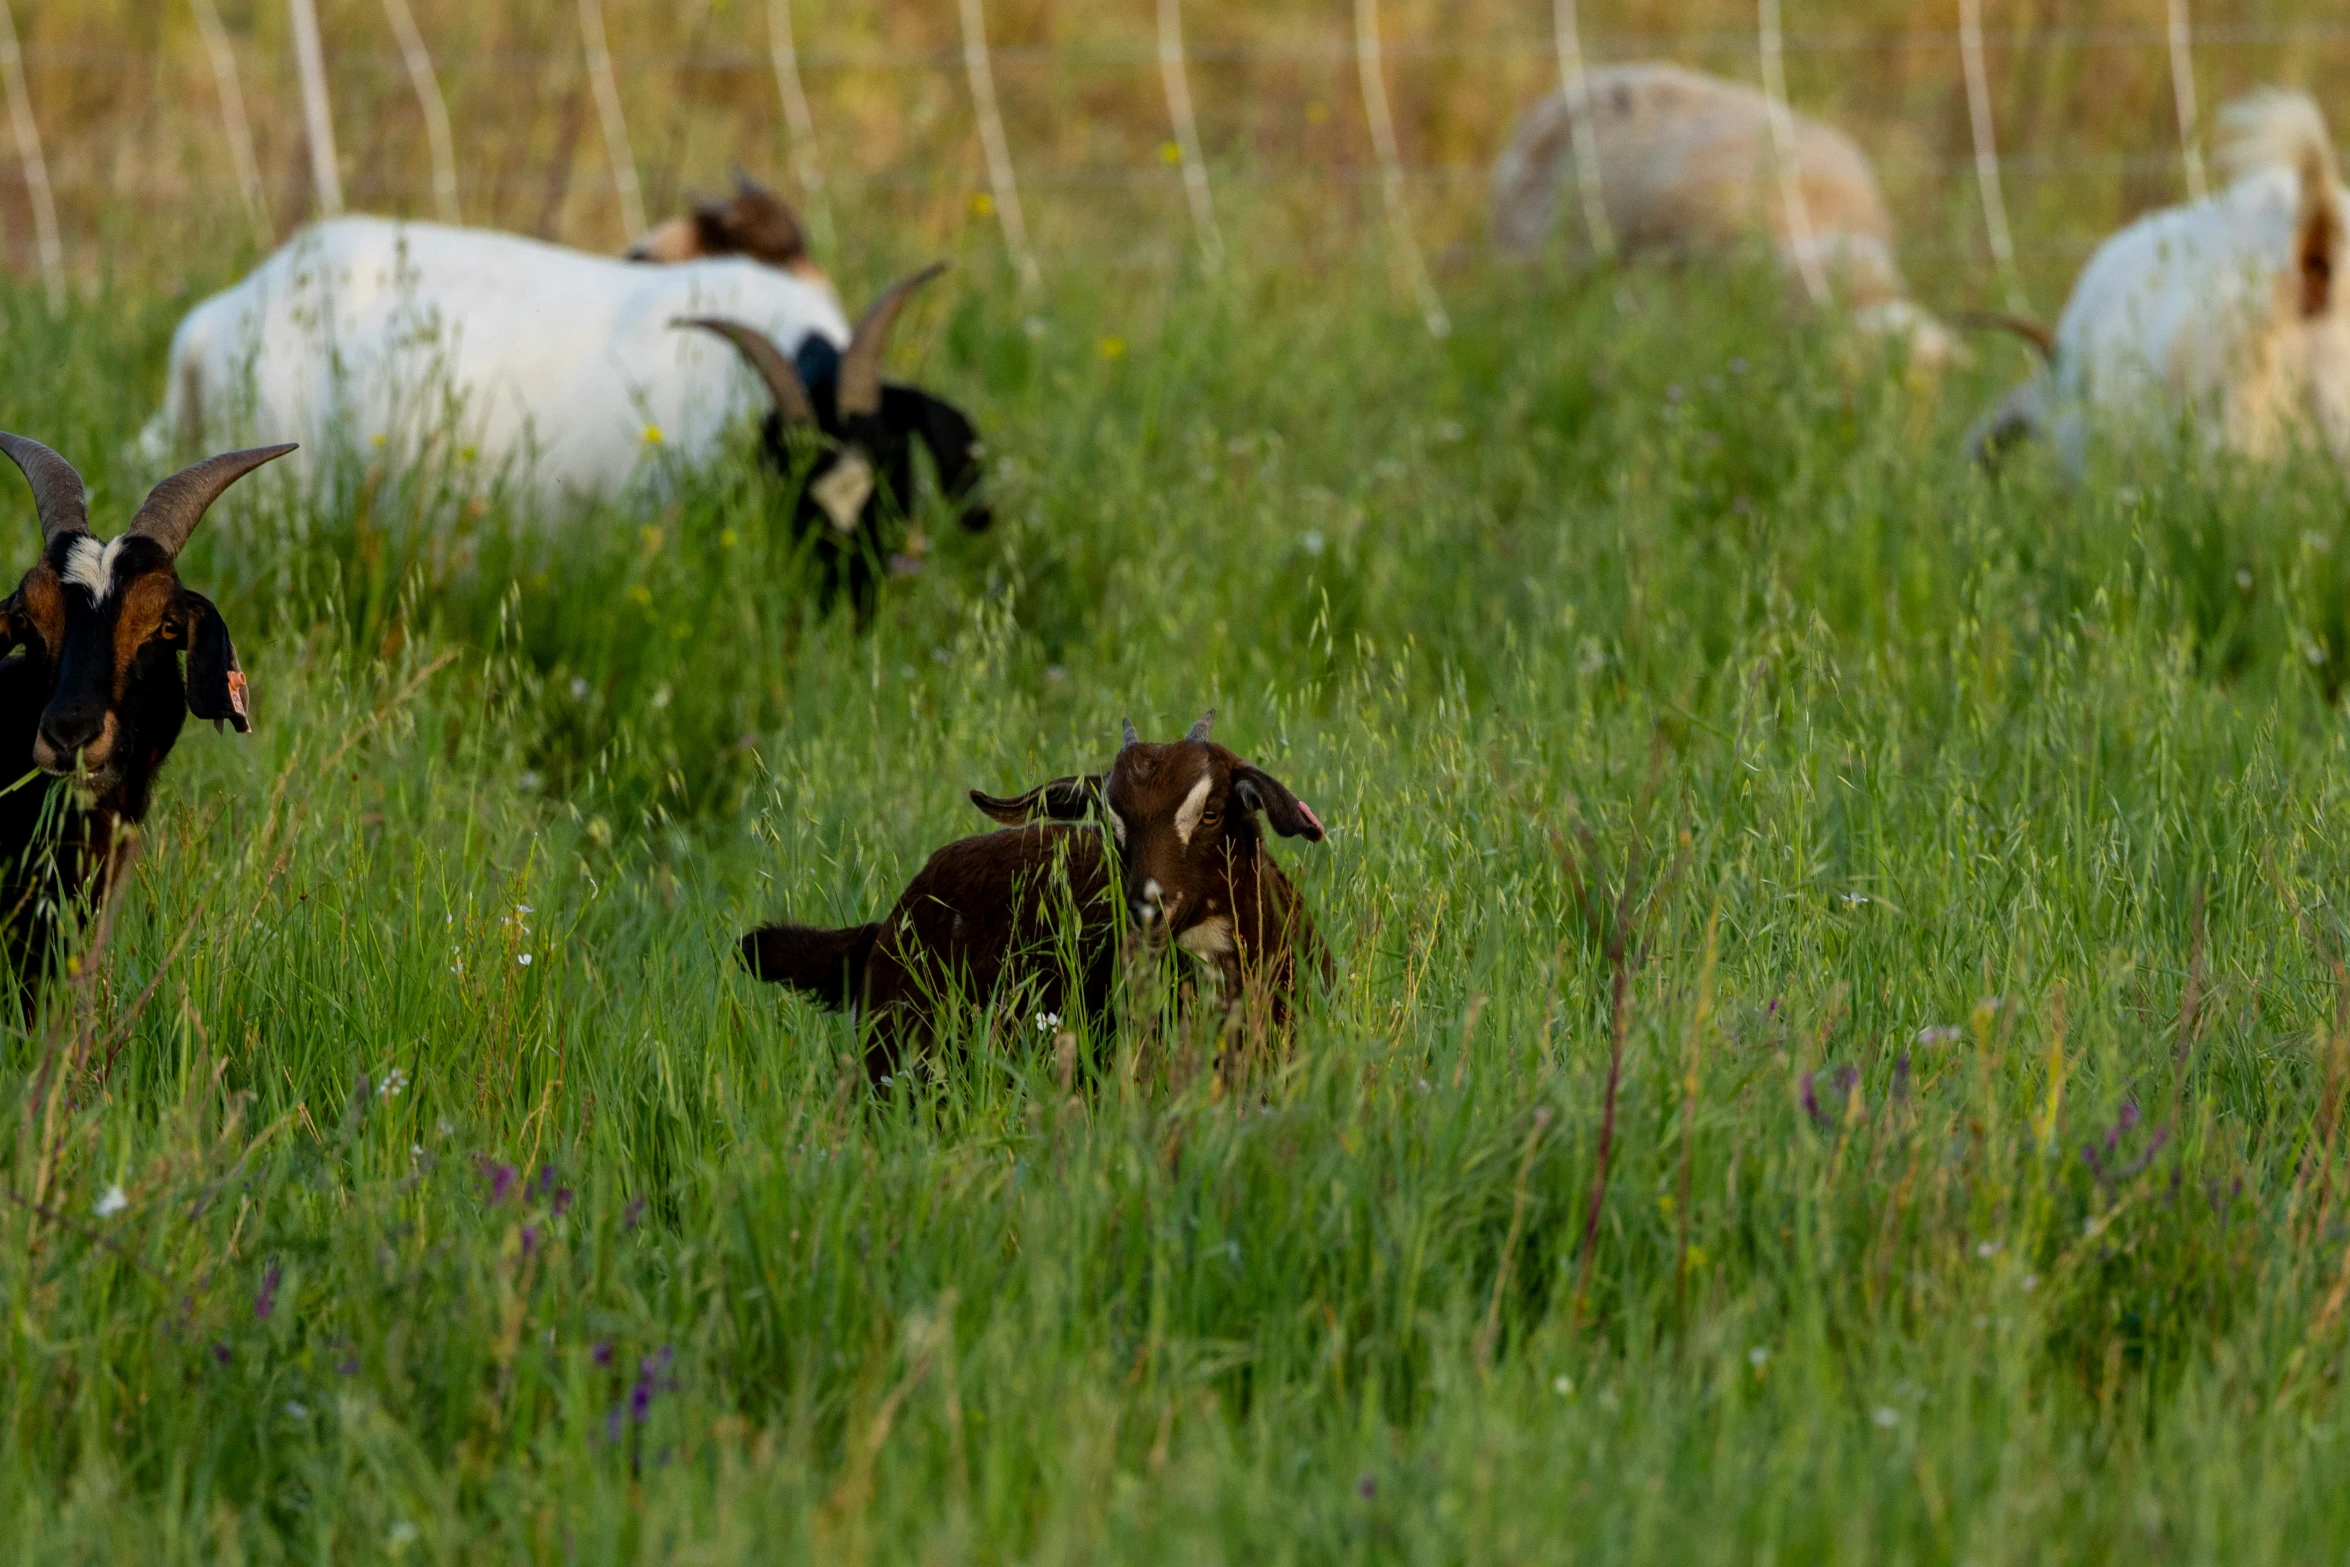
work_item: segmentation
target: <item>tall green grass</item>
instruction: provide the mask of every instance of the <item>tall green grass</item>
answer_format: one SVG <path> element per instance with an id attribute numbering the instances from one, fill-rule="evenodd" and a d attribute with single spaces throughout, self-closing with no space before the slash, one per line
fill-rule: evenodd
<path id="1" fill-rule="evenodd" d="M 438 503 L 381 474 L 323 513 L 257 493 L 224 506 L 183 563 L 243 638 L 257 733 L 183 738 L 110 939 L 0 1051 L 17 1120 L 0 1214 L 0 1509 L 20 1560 L 1006 1560 L 2303 1561 L 2344 1549 L 2345 948 L 2344 483 L 2324 466 L 2115 461 L 2076 486 L 2029 460 L 1992 485 L 1957 461 L 1958 432 L 2011 368 L 1995 348 L 1933 396 L 1780 311 L 1767 278 L 1462 279 L 1452 342 L 1431 344 L 1369 266 L 1360 275 L 1092 280 L 1034 303 L 979 283 L 909 333 L 907 369 L 975 409 L 998 462 L 993 535 L 925 519 L 935 549 L 865 638 L 814 614 L 777 507 L 744 464 L 564 528 Z M 755 921 L 868 917 L 938 843 L 984 826 L 962 798 L 1104 761 L 1124 714 L 1163 737 L 1213 705 L 1222 737 L 1314 802 L 1330 841 L 1282 848 L 1340 962 L 1285 1049 L 1218 1085 L 1180 1033 L 1129 1025 L 1069 1071 L 1027 1017 L 980 1017 L 940 1082 L 871 1098 L 846 1023 L 749 981 L 731 945 Z M 62 317 L 0 293 L 0 421 L 74 455 L 119 518 L 174 302 L 112 297 Z"/>

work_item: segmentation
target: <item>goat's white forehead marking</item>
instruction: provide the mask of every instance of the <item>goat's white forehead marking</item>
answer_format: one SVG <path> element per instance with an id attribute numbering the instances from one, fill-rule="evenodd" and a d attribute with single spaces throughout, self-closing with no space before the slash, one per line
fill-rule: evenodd
<path id="1" fill-rule="evenodd" d="M 1175 826 L 1180 841 L 1187 846 L 1203 815 L 1213 780 L 1212 774 L 1204 774 L 1191 790 L 1176 813 Z"/>
<path id="2" fill-rule="evenodd" d="M 63 575 L 67 581 L 80 585 L 90 593 L 95 603 L 103 604 L 111 592 L 113 566 L 128 534 L 103 544 L 85 534 L 74 539 L 70 545 Z"/>

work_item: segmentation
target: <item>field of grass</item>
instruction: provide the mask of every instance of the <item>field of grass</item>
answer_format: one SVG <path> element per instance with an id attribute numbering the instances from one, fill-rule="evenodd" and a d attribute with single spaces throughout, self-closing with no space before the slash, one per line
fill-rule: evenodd
<path id="1" fill-rule="evenodd" d="M 902 366 L 975 410 L 997 460 L 995 533 L 944 527 L 867 638 L 813 616 L 774 501 L 742 466 L 552 535 L 364 472 L 332 507 L 232 496 L 182 566 L 226 611 L 254 685 L 256 734 L 181 740 L 111 940 L 0 1053 L 14 1125 L 0 1210 L 0 1515 L 19 1561 L 115 1561 L 2310 1561 L 2348 1548 L 2349 912 L 2350 733 L 2334 700 L 2350 651 L 2344 481 L 2323 465 L 2108 464 L 2077 487 L 2029 461 L 1993 487 L 1956 460 L 1964 422 L 2019 366 L 1998 343 L 1933 396 L 1782 312 L 1768 279 L 1646 273 L 1579 281 L 1471 271 L 1447 280 L 1458 334 L 1434 344 L 1370 262 L 1328 274 L 1070 277 L 1035 300 L 968 268 L 903 333 Z M 931 847 L 984 825 L 962 798 L 1105 762 L 1124 714 L 1163 739 L 1213 705 L 1221 737 L 1312 801 L 1330 841 L 1280 847 L 1339 959 L 1290 1041 L 1219 1086 L 1180 1027 L 1090 1038 L 1072 1079 L 1026 1017 L 980 1017 L 938 1086 L 870 1098 L 847 1024 L 748 979 L 733 937 L 778 914 L 842 923 L 882 907 Z M 0 290 L 0 422 L 74 456 L 116 520 L 148 479 L 129 457 L 180 299 L 103 291 L 59 317 L 17 285 Z M 9 570 L 33 560 L 31 511 L 8 475 Z"/>

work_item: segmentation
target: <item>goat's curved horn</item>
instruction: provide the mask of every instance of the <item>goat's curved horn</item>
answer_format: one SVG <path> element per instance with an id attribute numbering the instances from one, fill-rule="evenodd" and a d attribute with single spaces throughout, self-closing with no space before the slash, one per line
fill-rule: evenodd
<path id="1" fill-rule="evenodd" d="M 1139 744 L 1140 738 L 1136 728 L 1130 718 L 1123 718 L 1122 723 L 1122 744 L 1121 749 Z"/>
<path id="2" fill-rule="evenodd" d="M 83 478 L 62 456 L 36 440 L 0 432 L 0 448 L 22 470 L 32 489 L 45 547 L 64 535 L 88 532 L 87 494 Z"/>
<path id="3" fill-rule="evenodd" d="M 839 369 L 837 407 L 842 418 L 878 413 L 882 397 L 882 358 L 891 329 L 909 296 L 947 269 L 944 261 L 934 263 L 890 286 L 866 311 L 857 323 Z"/>
<path id="4" fill-rule="evenodd" d="M 294 442 L 221 454 L 182 470 L 155 486 L 134 516 L 125 536 L 140 535 L 161 544 L 169 555 L 176 557 L 206 512 L 225 490 L 247 473 L 296 449 Z"/>
<path id="5" fill-rule="evenodd" d="M 819 422 L 809 393 L 790 361 L 769 337 L 744 323 L 721 317 L 684 317 L 671 320 L 674 328 L 700 327 L 730 341 L 765 383 L 784 422 L 788 425 L 813 425 Z"/>
<path id="6" fill-rule="evenodd" d="M 1207 742 L 1210 737 L 1210 732 L 1215 714 L 1214 709 L 1210 709 L 1190 728 L 1185 737 L 1186 741 Z"/>

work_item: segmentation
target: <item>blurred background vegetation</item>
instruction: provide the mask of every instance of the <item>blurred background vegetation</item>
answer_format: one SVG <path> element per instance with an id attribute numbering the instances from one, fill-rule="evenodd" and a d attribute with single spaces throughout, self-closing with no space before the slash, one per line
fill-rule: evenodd
<path id="1" fill-rule="evenodd" d="M 52 0 L 17 7 L 32 103 L 56 182 L 69 258 L 77 271 L 183 265 L 190 240 L 249 245 L 212 74 L 189 4 L 143 0 Z M 2154 0 L 1989 0 L 1983 20 L 2008 196 L 2035 296 L 2050 308 L 2088 246 L 2118 218 L 2184 191 L 2163 6 Z M 984 15 L 1012 158 L 1045 264 L 1160 267 L 1178 263 L 1191 240 L 1159 73 L 1154 5 L 995 0 Z M 1189 0 L 1182 12 L 1203 142 L 1221 200 L 1262 218 L 1245 230 L 1261 259 L 1315 267 L 1376 237 L 1381 219 L 1347 6 Z M 789 7 L 825 175 L 844 217 L 844 262 L 865 250 L 995 240 L 955 6 L 936 0 L 799 0 Z M 1935 303 L 1990 297 L 1953 0 L 1786 5 L 1790 101 L 1851 131 L 1874 158 L 1904 232 L 1906 260 Z M 465 221 L 610 250 L 626 239 L 586 72 L 577 7 L 410 0 L 450 110 Z M 1464 265 L 1481 236 L 1484 174 L 1521 107 L 1557 81 L 1550 8 L 1536 0 L 1389 0 L 1379 9 L 1386 70 L 1420 238 L 1442 268 Z M 648 210 L 658 218 L 689 189 L 716 189 L 735 163 L 789 188 L 786 129 L 770 54 L 771 0 L 604 0 L 605 21 Z M 318 0 L 348 203 L 358 210 L 431 214 L 424 120 L 381 0 Z M 2350 62 L 2350 22 L 2322 0 L 2198 0 L 2192 53 L 2205 125 L 2225 98 L 2264 81 L 2309 86 Z M 310 183 L 286 6 L 279 0 L 222 0 L 277 233 L 310 216 Z M 1755 8 L 1726 0 L 1586 0 L 1580 24 L 1591 61 L 1668 58 L 1739 79 L 1756 79 Z M 33 265 L 33 229 L 20 169 L 0 162 L 0 217 L 10 266 Z"/>

